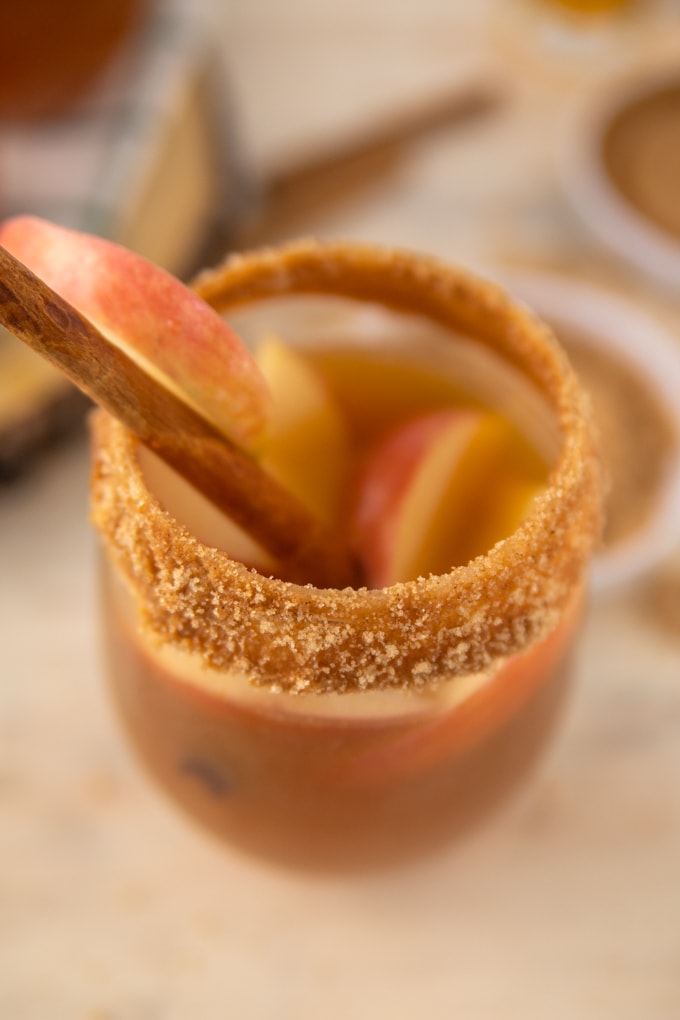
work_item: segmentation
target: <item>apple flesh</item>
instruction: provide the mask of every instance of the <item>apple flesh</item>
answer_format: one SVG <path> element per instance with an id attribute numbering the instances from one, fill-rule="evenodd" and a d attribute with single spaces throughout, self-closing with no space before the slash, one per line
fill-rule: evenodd
<path id="1" fill-rule="evenodd" d="M 176 472 L 173 468 L 144 445 L 140 445 L 137 456 L 145 481 L 164 509 L 187 528 L 189 532 L 205 545 L 222 550 L 235 559 L 266 574 L 276 571 L 276 561 L 261 545 Z"/>
<path id="2" fill-rule="evenodd" d="M 70 303 L 104 335 L 208 419 L 236 445 L 250 452 L 258 450 L 271 415 L 271 400 L 267 387 L 251 354 L 229 326 L 212 308 L 173 276 L 133 252 L 101 238 L 70 230 L 34 217 L 15 217 L 0 224 L 0 244 Z"/>
<path id="3" fill-rule="evenodd" d="M 291 348 L 275 336 L 266 336 L 258 346 L 256 360 L 272 395 L 273 411 L 270 425 L 259 462 L 278 481 L 327 524 L 336 523 L 346 486 L 351 460 L 350 442 L 347 424 L 322 375 L 303 354 Z"/>
<path id="4" fill-rule="evenodd" d="M 525 465 L 516 435 L 507 422 L 493 413 L 470 408 L 451 408 L 424 414 L 395 427 L 374 448 L 360 476 L 354 499 L 352 533 L 370 585 L 377 588 L 431 574 L 442 574 L 484 552 L 515 529 L 532 506 L 534 497 L 541 491 L 542 483 L 534 464 Z"/>

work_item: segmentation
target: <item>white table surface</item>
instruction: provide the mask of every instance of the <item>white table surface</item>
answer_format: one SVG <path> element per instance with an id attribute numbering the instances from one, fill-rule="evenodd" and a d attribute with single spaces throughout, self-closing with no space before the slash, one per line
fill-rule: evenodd
<path id="1" fill-rule="evenodd" d="M 139 770 L 112 716 L 97 654 L 94 538 L 87 523 L 87 451 L 84 437 L 69 443 L 0 495 L 0 612 L 3 659 L 0 704 L 0 1017 L 10 1020 L 174 1020 L 233 1017 L 239 1020 L 412 1020 L 509 1020 L 676 1020 L 680 1015 L 680 636 L 654 613 L 646 582 L 593 601 L 578 654 L 574 691 L 563 726 L 538 772 L 512 802 L 472 836 L 423 860 L 379 876 L 310 878 L 261 865 L 219 846 L 174 811 Z M 386 5 L 346 0 L 341 8 L 305 0 L 234 0 L 217 10 L 251 164 L 259 170 L 410 97 L 487 70 L 509 86 L 507 107 L 483 121 L 421 144 L 395 175 L 324 212 L 302 213 L 285 230 L 361 237 L 425 248 L 475 266 L 500 257 L 523 264 L 544 263 L 602 277 L 671 322 L 680 311 L 594 247 L 561 198 L 549 152 L 560 103 L 596 71 L 648 48 L 677 46 L 660 2 L 645 23 L 619 25 L 593 41 L 594 58 L 570 41 L 539 60 L 534 24 L 520 0 L 511 19 L 505 3 L 406 0 Z"/>

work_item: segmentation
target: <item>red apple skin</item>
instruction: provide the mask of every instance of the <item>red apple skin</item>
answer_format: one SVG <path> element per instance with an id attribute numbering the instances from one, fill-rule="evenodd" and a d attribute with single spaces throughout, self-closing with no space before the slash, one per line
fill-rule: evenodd
<path id="1" fill-rule="evenodd" d="M 106 240 L 59 226 L 35 217 L 20 216 L 0 223 L 0 244 L 76 308 L 106 336 L 142 363 L 147 362 L 172 381 L 183 394 L 237 445 L 252 452 L 258 449 L 271 415 L 271 399 L 265 381 L 249 351 L 223 319 L 210 306 L 169 273 L 123 247 Z"/>
<path id="2" fill-rule="evenodd" d="M 480 418 L 478 412 L 460 408 L 445 408 L 408 421 L 388 434 L 371 453 L 361 473 L 356 486 L 352 516 L 352 531 L 355 547 L 365 569 L 368 585 L 377 589 L 393 582 L 392 567 L 403 504 L 412 486 L 414 478 L 432 446 L 446 430 L 473 424 Z"/>

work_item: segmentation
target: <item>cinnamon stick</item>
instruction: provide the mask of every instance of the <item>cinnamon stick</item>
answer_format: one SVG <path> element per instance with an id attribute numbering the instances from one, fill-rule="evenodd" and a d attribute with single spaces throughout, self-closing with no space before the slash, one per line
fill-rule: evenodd
<path id="1" fill-rule="evenodd" d="M 10 253 L 0 246 L 0 323 L 61 370 L 82 391 L 121 422 L 142 441 L 266 549 L 280 566 L 279 576 L 291 581 L 338 588 L 358 585 L 358 568 L 339 536 L 335 534 L 265 472 L 253 457 L 236 447 L 206 419 L 146 371 Z"/>

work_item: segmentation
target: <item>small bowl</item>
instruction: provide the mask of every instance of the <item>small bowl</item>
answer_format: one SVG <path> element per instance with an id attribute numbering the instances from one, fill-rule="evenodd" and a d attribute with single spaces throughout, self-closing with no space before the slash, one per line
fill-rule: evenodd
<path id="1" fill-rule="evenodd" d="M 664 228 L 626 197 L 607 169 L 604 153 L 604 143 L 607 131 L 618 116 L 642 101 L 680 88 L 680 70 L 676 65 L 645 72 L 629 72 L 624 76 L 608 81 L 593 92 L 588 92 L 569 113 L 561 138 L 558 161 L 564 189 L 575 210 L 592 233 L 603 243 L 631 265 L 656 281 L 676 289 L 680 283 L 680 235 L 676 236 L 673 230 Z"/>
<path id="2" fill-rule="evenodd" d="M 582 351 L 587 345 L 601 357 L 612 358 L 626 370 L 628 377 L 639 379 L 641 391 L 658 402 L 659 412 L 669 427 L 670 438 L 663 471 L 649 511 L 641 525 L 619 540 L 607 545 L 596 555 L 592 570 L 593 589 L 597 591 L 610 590 L 635 579 L 659 563 L 680 544 L 680 345 L 660 323 L 635 304 L 599 287 L 546 271 L 497 270 L 494 274 L 515 298 L 532 307 L 538 315 L 552 326 L 569 353 L 570 335 L 576 339 Z M 582 374 L 582 381 L 588 389 L 588 381 Z"/>

